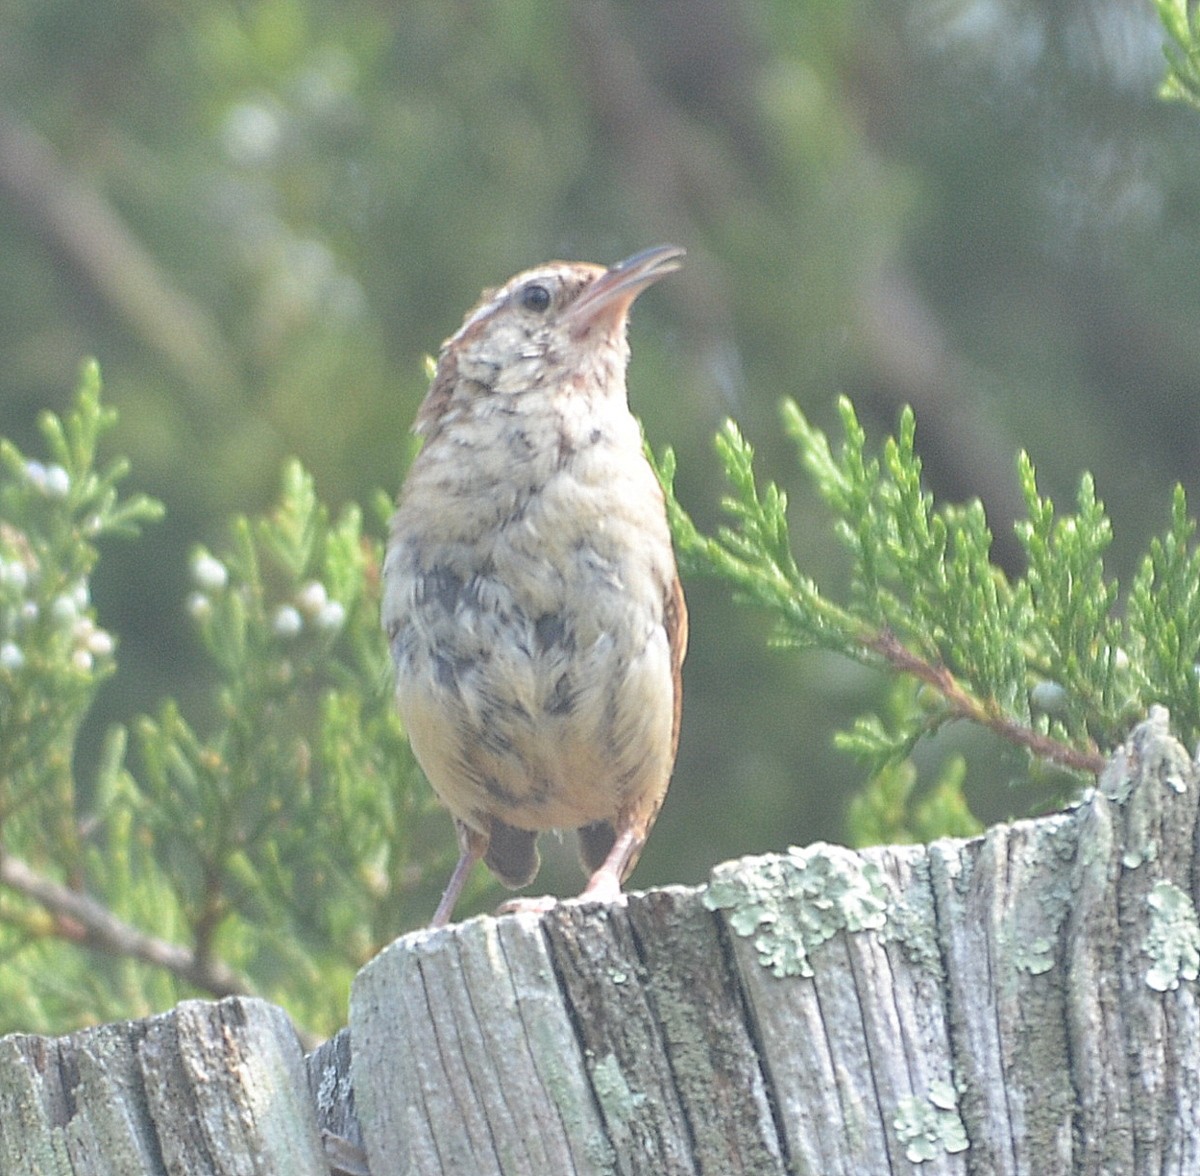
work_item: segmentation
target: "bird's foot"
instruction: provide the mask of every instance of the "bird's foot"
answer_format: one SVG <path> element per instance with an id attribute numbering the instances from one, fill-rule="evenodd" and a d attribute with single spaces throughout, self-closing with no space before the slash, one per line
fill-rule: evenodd
<path id="1" fill-rule="evenodd" d="M 606 864 L 593 873 L 586 886 L 578 897 L 578 902 L 594 902 L 610 904 L 624 901 L 619 875 Z"/>
<path id="2" fill-rule="evenodd" d="M 577 897 L 564 899 L 549 895 L 512 898 L 501 904 L 496 911 L 497 915 L 521 913 L 543 915 L 561 904 L 582 905 L 591 903 L 610 905 L 624 902 L 626 898 L 616 877 L 602 868 L 594 874 L 583 891 Z"/>
<path id="3" fill-rule="evenodd" d="M 498 906 L 496 910 L 496 915 L 517 914 L 545 914 L 559 904 L 561 900 L 551 895 L 518 897 L 507 900 Z"/>

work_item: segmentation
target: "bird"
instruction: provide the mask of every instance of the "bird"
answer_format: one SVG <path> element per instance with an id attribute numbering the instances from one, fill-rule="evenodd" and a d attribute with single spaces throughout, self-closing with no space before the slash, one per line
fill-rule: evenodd
<path id="1" fill-rule="evenodd" d="M 415 757 L 454 823 L 460 855 L 429 926 L 446 926 L 472 870 L 480 860 L 511 890 L 529 886 L 539 870 L 538 834 L 548 830 L 574 830 L 587 879 L 580 901 L 617 902 L 666 796 L 678 748 L 688 616 L 667 522 L 663 490 L 645 455 L 641 427 L 627 405 L 629 310 L 640 292 L 680 267 L 684 249 L 661 244 L 609 266 L 555 260 L 525 271 L 484 295 L 442 347 L 412 430 L 423 440 L 399 493 L 384 557 L 381 616 L 395 670 L 395 699 Z M 500 910 L 546 910 L 556 899 L 517 899 Z"/>

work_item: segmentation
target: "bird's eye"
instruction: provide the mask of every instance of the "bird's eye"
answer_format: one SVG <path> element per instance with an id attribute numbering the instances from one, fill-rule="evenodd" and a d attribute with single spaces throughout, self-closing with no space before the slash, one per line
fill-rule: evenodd
<path id="1" fill-rule="evenodd" d="M 537 313 L 542 313 L 549 307 L 551 300 L 550 292 L 543 285 L 532 283 L 523 288 L 520 295 L 520 302 L 524 308 Z"/>

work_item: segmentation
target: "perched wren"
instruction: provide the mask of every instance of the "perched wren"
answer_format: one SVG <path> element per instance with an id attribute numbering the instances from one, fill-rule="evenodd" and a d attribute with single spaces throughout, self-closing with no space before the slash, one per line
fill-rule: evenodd
<path id="1" fill-rule="evenodd" d="M 406 478 L 393 519 L 383 574 L 382 617 L 396 669 L 396 697 L 416 758 L 455 822 L 461 854 L 431 924 L 447 924 L 471 868 L 481 858 L 510 889 L 530 884 L 539 869 L 538 833 L 550 829 L 577 829 L 581 859 L 590 876 L 581 898 L 611 902 L 636 862 L 668 788 L 678 741 L 687 615 L 668 530 L 661 488 L 644 456 L 639 426 L 626 404 L 627 315 L 639 292 L 679 267 L 683 249 L 660 245 L 610 267 L 557 261 L 523 272 L 483 298 L 441 348 L 435 375 L 413 428 L 425 441 Z"/>

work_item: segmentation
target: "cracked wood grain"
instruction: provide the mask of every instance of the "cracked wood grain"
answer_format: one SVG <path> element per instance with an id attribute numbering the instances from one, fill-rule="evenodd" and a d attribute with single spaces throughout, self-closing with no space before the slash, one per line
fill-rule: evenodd
<path id="1" fill-rule="evenodd" d="M 1200 774 L 1156 710 L 1111 760 L 1097 786 L 1073 809 L 1049 818 L 995 827 L 978 839 L 854 852 L 823 844 L 718 866 L 707 887 L 658 890 L 610 907 L 563 903 L 546 914 L 483 918 L 398 939 L 359 974 L 352 993 L 349 1028 L 304 1062 L 284 1014 L 260 1001 L 189 1002 L 166 1016 L 51 1039 L 17 1036 L 0 1040 L 0 1173 L 312 1173 L 409 1174 L 819 1173 L 826 1176 L 884 1173 L 1094 1176 L 1200 1172 L 1200 920 L 1197 916 Z"/>

